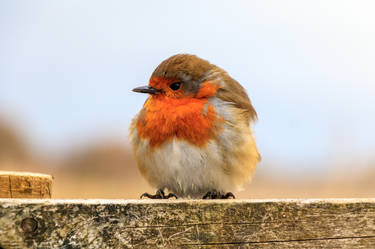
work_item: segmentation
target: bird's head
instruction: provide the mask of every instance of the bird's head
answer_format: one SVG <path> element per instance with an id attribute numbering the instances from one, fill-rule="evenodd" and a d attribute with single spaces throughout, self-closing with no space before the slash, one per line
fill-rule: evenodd
<path id="1" fill-rule="evenodd" d="M 148 86 L 137 87 L 132 91 L 143 93 L 147 93 L 152 95 L 152 97 L 161 97 L 165 96 L 171 98 L 179 99 L 184 98 L 201 98 L 213 96 L 219 87 L 216 80 L 212 79 L 214 75 L 220 74 L 220 69 L 214 65 L 194 55 L 184 54 L 177 54 L 165 60 L 155 69 L 150 78 Z"/>

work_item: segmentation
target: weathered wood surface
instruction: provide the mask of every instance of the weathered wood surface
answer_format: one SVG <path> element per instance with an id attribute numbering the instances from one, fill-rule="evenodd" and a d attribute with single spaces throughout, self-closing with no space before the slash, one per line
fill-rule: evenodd
<path id="1" fill-rule="evenodd" d="M 52 176 L 44 174 L 22 172 L 4 171 L 0 171 L 0 198 L 51 198 L 52 180 Z"/>
<path id="2" fill-rule="evenodd" d="M 220 200 L 216 201 L 190 200 L 148 201 L 128 200 L 43 200 L 4 199 L 0 201 L 0 244 L 1 248 L 124 248 L 286 248 L 375 248 L 375 199 L 328 200 Z"/>

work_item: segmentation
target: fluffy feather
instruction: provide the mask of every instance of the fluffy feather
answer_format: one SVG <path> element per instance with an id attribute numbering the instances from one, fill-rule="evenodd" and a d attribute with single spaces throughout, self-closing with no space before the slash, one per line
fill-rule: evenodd
<path id="1" fill-rule="evenodd" d="M 167 189 L 181 197 L 201 197 L 207 192 L 215 189 L 222 192 L 240 190 L 252 175 L 257 163 L 260 159 L 249 123 L 256 118 L 256 113 L 245 91 L 239 83 L 233 79 L 223 70 L 212 64 L 193 55 L 175 55 L 161 63 L 155 70 L 151 77 L 149 85 L 161 92 L 150 96 L 141 111 L 133 120 L 130 127 L 130 140 L 140 172 L 154 188 Z M 177 81 L 182 83 L 182 89 L 173 91 L 169 88 L 170 84 Z"/>

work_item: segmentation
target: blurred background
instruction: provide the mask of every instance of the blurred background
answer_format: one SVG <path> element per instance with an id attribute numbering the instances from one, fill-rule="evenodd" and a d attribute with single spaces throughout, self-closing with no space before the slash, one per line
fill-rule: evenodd
<path id="1" fill-rule="evenodd" d="M 132 88 L 146 84 L 154 68 L 163 60 L 176 53 L 189 53 L 196 54 L 223 68 L 245 87 L 258 113 L 259 120 L 254 126 L 258 146 L 263 158 L 252 181 L 237 197 L 246 198 L 262 198 L 375 197 L 375 24 L 375 1 L 275 1 L 75 1 L 71 0 L 61 1 L 0 1 L 0 170 L 18 170 L 52 174 L 55 178 L 53 198 L 138 198 L 141 193 L 152 190 L 138 173 L 128 142 L 128 127 L 131 119 L 140 109 L 147 96 L 131 92 Z"/>

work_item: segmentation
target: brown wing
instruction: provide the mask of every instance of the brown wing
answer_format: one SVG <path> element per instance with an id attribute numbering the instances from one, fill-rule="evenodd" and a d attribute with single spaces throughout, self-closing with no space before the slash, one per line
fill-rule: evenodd
<path id="1" fill-rule="evenodd" d="M 224 73 L 225 86 L 220 88 L 217 93 L 216 96 L 217 97 L 224 101 L 230 102 L 234 103 L 235 106 L 245 111 L 245 113 L 249 121 L 255 121 L 257 118 L 257 114 L 254 108 L 251 103 L 246 91 L 237 81 L 232 78 L 226 73 Z"/>

